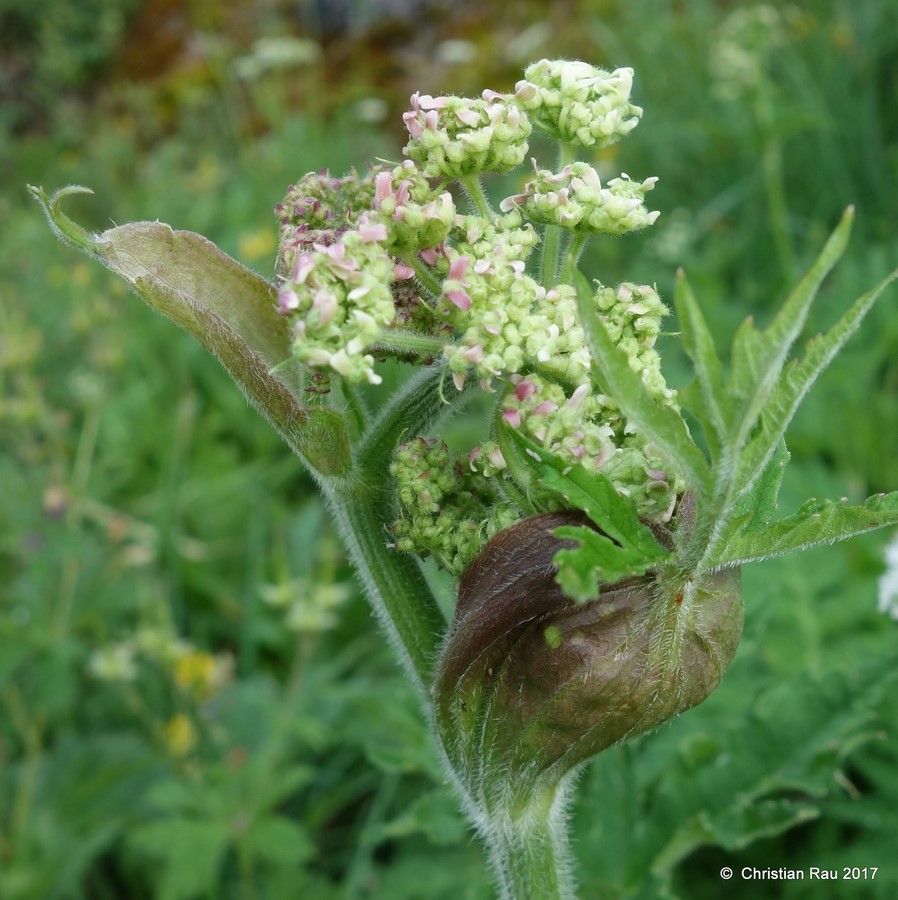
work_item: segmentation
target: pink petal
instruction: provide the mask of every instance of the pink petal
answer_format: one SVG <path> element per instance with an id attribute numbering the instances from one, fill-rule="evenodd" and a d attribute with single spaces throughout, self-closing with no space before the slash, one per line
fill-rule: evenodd
<path id="1" fill-rule="evenodd" d="M 472 301 L 471 297 L 463 290 L 454 290 L 446 292 L 446 297 L 458 308 L 464 311 L 468 311 L 471 307 Z"/>
<path id="2" fill-rule="evenodd" d="M 360 238 L 363 243 L 372 243 L 386 240 L 387 236 L 387 231 L 386 226 L 382 223 L 359 226 L 358 233 Z"/>
<path id="3" fill-rule="evenodd" d="M 459 281 L 463 280 L 471 260 L 469 257 L 461 256 L 451 263 L 448 274 L 448 279 Z"/>
<path id="4" fill-rule="evenodd" d="M 557 410 L 558 408 L 557 404 L 550 400 L 545 400 L 534 408 L 531 413 L 532 416 L 541 416 L 549 414 Z"/>
<path id="5" fill-rule="evenodd" d="M 315 268 L 315 258 L 313 254 L 309 253 L 304 253 L 298 257 L 294 265 L 292 275 L 292 279 L 295 283 L 304 284 L 308 275 Z"/>
<path id="6" fill-rule="evenodd" d="M 381 172 L 376 175 L 375 182 L 376 189 L 375 194 L 375 208 L 379 207 L 382 202 L 392 193 L 392 176 L 390 172 Z"/>
<path id="7" fill-rule="evenodd" d="M 278 311 L 280 315 L 287 315 L 299 306 L 299 299 L 295 291 L 290 288 L 282 288 L 278 294 Z"/>
<path id="8" fill-rule="evenodd" d="M 407 112 L 403 114 L 403 121 L 411 138 L 416 140 L 420 138 L 423 133 L 423 129 L 418 117 L 418 114 L 413 112 Z"/>
<path id="9" fill-rule="evenodd" d="M 503 419 L 512 427 L 519 428 L 521 424 L 520 414 L 517 409 L 508 408 L 503 410 Z"/>

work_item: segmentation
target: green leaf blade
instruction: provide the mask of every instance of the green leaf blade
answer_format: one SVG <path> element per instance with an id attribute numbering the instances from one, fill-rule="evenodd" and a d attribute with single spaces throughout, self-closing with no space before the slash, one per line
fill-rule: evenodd
<path id="1" fill-rule="evenodd" d="M 823 280 L 842 255 L 847 245 L 854 216 L 853 206 L 847 208 L 839 224 L 827 242 L 818 258 L 790 295 L 785 304 L 766 331 L 761 332 L 754 328 L 751 319 L 746 320 L 737 332 L 733 345 L 730 380 L 727 386 L 728 395 L 740 405 L 740 412 L 734 423 L 730 439 L 731 446 L 738 451 L 745 444 L 780 376 L 790 349 L 804 326 L 808 313 Z"/>
<path id="2" fill-rule="evenodd" d="M 717 353 L 712 336 L 690 285 L 681 269 L 677 274 L 677 282 L 674 302 L 680 324 L 683 345 L 695 368 L 698 399 L 702 403 L 693 403 L 707 431 L 709 441 L 714 447 L 727 439 L 730 405 L 725 391 L 723 366 Z"/>
<path id="3" fill-rule="evenodd" d="M 724 544 L 712 562 L 712 568 L 736 566 L 818 546 L 835 543 L 878 528 L 898 525 L 898 491 L 892 493 L 875 495 L 861 505 L 848 506 L 842 501 L 809 501 L 794 515 L 753 530 L 741 529 Z"/>
<path id="4" fill-rule="evenodd" d="M 281 365 L 292 357 L 287 323 L 276 312 L 274 286 L 196 233 L 175 230 L 160 222 L 139 222 L 116 227 L 97 235 L 90 235 L 63 213 L 59 203 L 67 194 L 90 192 L 87 188 L 69 187 L 48 198 L 40 188 L 32 188 L 57 236 L 93 257 L 122 278 L 150 306 L 183 328 L 220 361 L 250 401 L 269 421 L 312 471 L 322 477 L 348 476 L 351 471 L 349 440 L 343 416 L 334 410 L 306 407 L 302 402 L 302 387 L 297 367 Z"/>
<path id="5" fill-rule="evenodd" d="M 609 584 L 626 577 L 642 575 L 669 560 L 673 555 L 659 544 L 651 530 L 640 521 L 632 503 L 620 495 L 610 480 L 600 472 L 591 473 L 581 465 L 567 465 L 513 429 L 505 425 L 531 460 L 543 486 L 561 496 L 567 504 L 585 513 L 598 529 L 575 525 L 556 528 L 554 535 L 577 542 L 577 547 L 560 550 L 552 561 L 559 568 L 557 580 L 567 595 L 579 603 L 597 598 L 602 584 Z"/>
<path id="6" fill-rule="evenodd" d="M 787 367 L 769 399 L 761 415 L 761 427 L 759 432 L 747 445 L 739 463 L 737 483 L 751 486 L 769 459 L 809 389 L 850 337 L 856 332 L 866 315 L 883 292 L 898 276 L 897 269 L 856 301 L 835 326 L 824 335 L 820 335 L 808 342 L 804 356 Z"/>
<path id="7" fill-rule="evenodd" d="M 660 404 L 647 390 L 639 374 L 631 369 L 627 358 L 611 339 L 595 308 L 593 294 L 587 279 L 578 271 L 575 275 L 578 295 L 578 311 L 592 357 L 593 369 L 598 381 L 608 393 L 614 397 L 627 417 L 636 427 L 645 439 L 653 444 L 659 456 L 684 480 L 691 491 L 700 496 L 707 496 L 711 487 L 711 475 L 707 459 L 695 444 L 681 415 L 674 408 Z"/>

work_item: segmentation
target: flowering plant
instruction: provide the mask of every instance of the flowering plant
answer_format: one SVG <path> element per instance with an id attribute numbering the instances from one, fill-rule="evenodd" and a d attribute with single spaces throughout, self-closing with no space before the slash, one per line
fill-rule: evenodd
<path id="1" fill-rule="evenodd" d="M 376 613 L 432 720 L 447 774 L 485 843 L 502 897 L 568 897 L 573 891 L 563 812 L 574 772 L 595 753 L 647 731 L 702 701 L 716 688 L 738 646 L 743 620 L 741 565 L 898 523 L 898 494 L 878 495 L 859 505 L 811 501 L 792 516 L 776 519 L 778 493 L 788 454 L 782 437 L 802 398 L 895 274 L 856 301 L 841 320 L 788 363 L 819 285 L 845 248 L 853 214 L 849 208 L 816 262 L 764 332 L 747 320 L 735 335 L 727 374 L 696 300 L 681 272 L 674 300 L 684 347 L 695 368 L 695 381 L 680 392 L 667 386 L 655 346 L 667 310 L 652 285 L 588 283 L 577 264 L 589 239 L 647 228 L 659 215 L 644 205 L 656 178 L 603 180 L 583 155 L 616 142 L 635 127 L 643 111 L 631 103 L 632 70 L 603 71 L 583 63 L 544 60 L 529 67 L 512 94 L 484 91 L 481 99 L 414 95 L 404 119 L 409 135 L 404 160 L 340 178 L 312 172 L 291 186 L 279 207 L 280 243 L 274 283 L 244 268 L 200 236 L 144 221 L 89 235 L 61 211 L 61 200 L 86 188 L 32 189 L 57 234 L 122 276 L 144 300 L 188 330 L 215 355 L 315 477 L 332 511 Z M 555 169 L 535 168 L 522 191 L 491 208 L 481 175 L 508 171 L 524 163 L 533 127 L 559 142 Z M 484 441 L 454 456 L 442 438 L 443 425 L 479 391 L 489 398 Z M 457 606 L 448 623 L 418 562 L 429 557 L 459 580 Z M 415 368 L 397 390 L 371 410 L 359 385 L 379 386 L 387 358 Z M 702 428 L 697 442 L 682 411 Z"/>

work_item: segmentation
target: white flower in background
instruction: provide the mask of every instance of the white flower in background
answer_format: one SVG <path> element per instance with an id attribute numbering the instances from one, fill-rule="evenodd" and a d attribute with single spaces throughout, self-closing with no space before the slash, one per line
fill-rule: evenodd
<path id="1" fill-rule="evenodd" d="M 898 532 L 886 547 L 885 554 L 886 570 L 880 578 L 878 584 L 878 611 L 885 614 L 898 621 Z"/>
<path id="2" fill-rule="evenodd" d="M 88 671 L 95 678 L 101 681 L 116 682 L 133 682 L 137 676 L 137 669 L 134 646 L 129 643 L 108 644 L 93 651 L 88 662 Z"/>

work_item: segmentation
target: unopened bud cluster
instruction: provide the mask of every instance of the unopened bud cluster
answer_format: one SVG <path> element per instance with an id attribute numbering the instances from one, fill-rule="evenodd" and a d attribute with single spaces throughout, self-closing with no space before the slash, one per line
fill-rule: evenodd
<path id="1" fill-rule="evenodd" d="M 490 537 L 517 521 L 521 516 L 513 505 L 499 498 L 493 483 L 482 476 L 484 471 L 496 472 L 504 467 L 504 461 L 495 445 L 473 455 L 467 467 L 461 460 L 451 460 L 448 447 L 441 441 L 419 437 L 398 447 L 389 470 L 396 481 L 402 513 L 392 527 L 394 548 L 426 557 L 431 555 L 452 574 L 460 575 L 476 556 Z"/>

